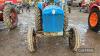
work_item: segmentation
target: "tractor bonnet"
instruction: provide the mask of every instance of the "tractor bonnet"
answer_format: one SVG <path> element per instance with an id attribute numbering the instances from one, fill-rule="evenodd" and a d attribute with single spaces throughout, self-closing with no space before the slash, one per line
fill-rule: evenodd
<path id="1" fill-rule="evenodd" d="M 64 25 L 63 27 L 64 23 L 64 12 L 60 7 L 52 5 L 45 7 L 43 11 L 42 12 L 42 21 L 43 31 L 46 32 L 62 32 L 63 30 Z"/>

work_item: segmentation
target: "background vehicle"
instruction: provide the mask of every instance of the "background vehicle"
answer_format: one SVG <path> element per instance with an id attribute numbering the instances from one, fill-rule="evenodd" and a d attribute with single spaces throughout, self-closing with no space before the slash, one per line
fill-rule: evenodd
<path id="1" fill-rule="evenodd" d="M 94 30 L 92 31 L 98 32 L 100 29 L 100 0 L 96 0 L 92 2 L 91 1 L 90 8 L 90 14 L 88 20 L 89 29 Z"/>
<path id="2" fill-rule="evenodd" d="M 41 37 L 46 36 L 54 36 L 52 37 L 57 36 L 61 36 L 61 35 L 66 38 L 68 37 L 69 39 L 69 46 L 71 50 L 76 51 L 77 51 L 77 50 L 80 46 L 80 38 L 79 34 L 77 30 L 74 26 L 68 26 L 68 20 L 67 15 L 65 9 L 63 9 L 57 5 L 49 5 L 43 8 L 43 7 L 42 3 L 43 5 L 42 1 L 41 3 L 38 3 L 38 7 L 36 12 L 38 13 L 36 20 L 35 18 L 36 22 L 35 20 L 35 26 L 34 27 L 30 26 L 29 25 L 27 39 L 28 44 L 28 48 L 31 52 L 36 51 L 36 47 L 38 47 L 36 45 L 38 40 L 37 39 L 38 36 L 39 38 L 38 34 L 42 35 L 41 36 Z M 64 34 L 60 34 L 60 35 L 58 34 L 62 32 Z"/>
<path id="3" fill-rule="evenodd" d="M 73 0 L 72 2 L 72 6 L 74 6 L 79 7 L 79 3 L 83 0 Z"/>

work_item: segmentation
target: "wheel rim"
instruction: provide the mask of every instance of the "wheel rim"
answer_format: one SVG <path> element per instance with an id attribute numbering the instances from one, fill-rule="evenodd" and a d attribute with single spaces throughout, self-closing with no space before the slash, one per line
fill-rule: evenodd
<path id="1" fill-rule="evenodd" d="M 97 13 L 93 12 L 95 13 L 91 13 L 90 18 L 90 24 L 93 28 L 94 27 L 97 25 L 98 21 L 98 17 Z"/>
<path id="2" fill-rule="evenodd" d="M 16 12 L 12 11 L 10 15 L 12 26 L 12 28 L 15 28 L 17 26 L 18 20 Z"/>
<path id="3" fill-rule="evenodd" d="M 16 20 L 16 13 L 12 12 L 11 15 L 12 22 L 13 24 Z"/>

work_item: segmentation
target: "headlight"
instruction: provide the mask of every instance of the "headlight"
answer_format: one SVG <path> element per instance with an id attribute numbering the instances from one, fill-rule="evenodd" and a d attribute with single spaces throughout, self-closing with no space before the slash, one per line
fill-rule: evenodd
<path id="1" fill-rule="evenodd" d="M 55 14 L 55 10 L 53 8 L 52 12 L 53 16 Z"/>

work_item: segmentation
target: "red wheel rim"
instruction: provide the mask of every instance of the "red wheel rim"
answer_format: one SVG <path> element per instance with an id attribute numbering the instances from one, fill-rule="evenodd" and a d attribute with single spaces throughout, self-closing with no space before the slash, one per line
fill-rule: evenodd
<path id="1" fill-rule="evenodd" d="M 94 27 L 97 25 L 98 21 L 98 17 L 97 13 L 93 12 L 95 13 L 91 13 L 90 18 L 90 24 L 93 28 Z"/>
<path id="2" fill-rule="evenodd" d="M 16 16 L 17 16 L 15 12 L 12 12 L 11 15 L 12 23 L 15 23 L 16 21 Z"/>

